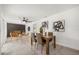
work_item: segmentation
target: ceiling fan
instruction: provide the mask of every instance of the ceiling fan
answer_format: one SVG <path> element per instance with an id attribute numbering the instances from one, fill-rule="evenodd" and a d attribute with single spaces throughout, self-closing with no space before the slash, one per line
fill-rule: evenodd
<path id="1" fill-rule="evenodd" d="M 22 21 L 25 22 L 31 22 L 33 21 L 29 21 L 29 19 L 25 17 L 24 16 Z"/>

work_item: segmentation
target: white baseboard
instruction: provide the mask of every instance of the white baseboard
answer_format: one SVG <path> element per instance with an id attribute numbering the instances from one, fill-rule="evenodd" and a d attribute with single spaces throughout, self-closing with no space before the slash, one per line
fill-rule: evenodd
<path id="1" fill-rule="evenodd" d="M 56 44 L 66 47 L 76 50 L 78 50 L 79 52 L 79 48 L 74 48 L 68 45 L 69 44 L 65 44 L 57 42 L 56 43 Z"/>

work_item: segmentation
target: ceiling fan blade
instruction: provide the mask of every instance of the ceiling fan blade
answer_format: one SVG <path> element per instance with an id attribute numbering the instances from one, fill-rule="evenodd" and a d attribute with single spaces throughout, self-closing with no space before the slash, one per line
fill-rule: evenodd
<path id="1" fill-rule="evenodd" d="M 31 22 L 33 21 L 22 20 L 25 22 Z"/>
<path id="2" fill-rule="evenodd" d="M 24 17 L 23 16 L 23 20 L 21 21 L 28 22 L 33 22 L 28 20 L 30 19 Z"/>
<path id="3" fill-rule="evenodd" d="M 27 22 L 31 22 L 33 21 L 29 21 Z"/>

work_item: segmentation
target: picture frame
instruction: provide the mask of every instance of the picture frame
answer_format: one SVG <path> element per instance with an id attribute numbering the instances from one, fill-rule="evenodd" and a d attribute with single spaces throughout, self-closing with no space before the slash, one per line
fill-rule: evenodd
<path id="1" fill-rule="evenodd" d="M 53 22 L 53 27 L 54 31 L 59 32 L 64 32 L 65 30 L 65 20 L 60 20 Z"/>
<path id="2" fill-rule="evenodd" d="M 43 23 L 42 21 L 42 26 L 43 28 L 47 28 L 48 30 L 48 21 L 44 21 Z"/>
<path id="3" fill-rule="evenodd" d="M 30 26 L 28 26 L 28 31 L 30 31 Z"/>

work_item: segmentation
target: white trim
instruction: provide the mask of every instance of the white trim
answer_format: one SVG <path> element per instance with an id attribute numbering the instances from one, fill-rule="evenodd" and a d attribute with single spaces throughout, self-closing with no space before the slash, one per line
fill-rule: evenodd
<path id="1" fill-rule="evenodd" d="M 56 42 L 56 44 L 66 47 L 76 50 L 78 50 L 79 52 L 79 48 L 75 48 L 68 45 L 69 44 L 65 44 L 58 42 Z"/>

